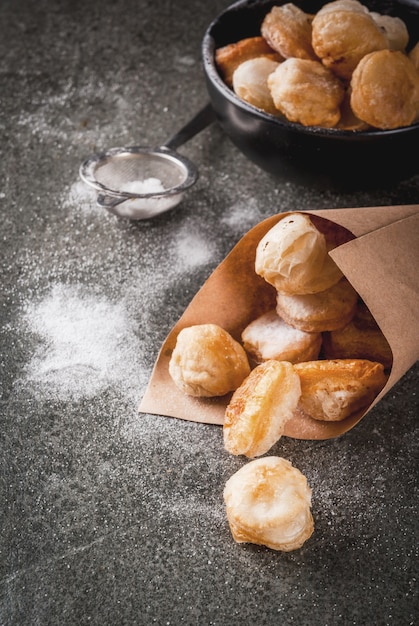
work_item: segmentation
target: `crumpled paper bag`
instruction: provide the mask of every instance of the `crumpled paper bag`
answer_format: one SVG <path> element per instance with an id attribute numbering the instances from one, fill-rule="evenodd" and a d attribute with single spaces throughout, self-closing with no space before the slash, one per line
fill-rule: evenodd
<path id="1" fill-rule="evenodd" d="M 419 358 L 419 205 L 392 206 L 318 210 L 304 212 L 330 220 L 348 229 L 356 238 L 330 251 L 331 256 L 368 306 L 386 338 L 393 352 L 393 365 L 386 385 L 370 406 L 340 422 L 321 422 L 308 418 L 294 417 L 286 424 L 284 435 L 299 439 L 327 439 L 339 436 L 350 429 L 369 412 Z M 194 324 L 215 323 L 229 331 L 234 338 L 239 340 L 244 327 L 259 315 L 275 305 L 274 293 L 264 280 L 254 272 L 255 251 L 258 243 L 265 233 L 286 214 L 282 213 L 266 219 L 250 230 L 237 244 L 199 290 L 168 335 L 160 350 L 148 385 L 139 407 L 139 412 L 163 415 L 198 422 L 222 425 L 225 410 L 231 395 L 206 399 L 187 396 L 177 389 L 168 372 L 169 361 L 180 329 Z"/>

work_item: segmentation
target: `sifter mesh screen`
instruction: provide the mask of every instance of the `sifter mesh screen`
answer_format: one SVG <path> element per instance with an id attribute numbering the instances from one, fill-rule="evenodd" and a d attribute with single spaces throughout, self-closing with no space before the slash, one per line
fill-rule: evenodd
<path id="1" fill-rule="evenodd" d="M 180 163 L 169 158 L 162 158 L 160 154 L 125 153 L 118 155 L 114 155 L 110 158 L 97 164 L 94 175 L 97 182 L 109 189 L 116 192 L 124 192 L 124 188 L 130 183 L 138 181 L 143 181 L 149 178 L 156 178 L 160 180 L 165 189 L 169 189 L 178 185 L 185 181 L 188 175 L 186 168 Z"/>

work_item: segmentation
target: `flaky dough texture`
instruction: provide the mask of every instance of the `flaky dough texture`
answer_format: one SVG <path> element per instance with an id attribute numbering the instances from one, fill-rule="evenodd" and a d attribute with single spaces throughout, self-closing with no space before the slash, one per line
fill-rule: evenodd
<path id="1" fill-rule="evenodd" d="M 300 548 L 313 533 L 314 525 L 311 509 L 311 490 L 304 475 L 288 461 L 281 457 L 269 456 L 249 462 L 229 478 L 224 489 L 224 498 L 227 517 L 234 540 L 239 543 L 251 543 L 265 546 L 274 550 L 291 551 Z"/>
<path id="2" fill-rule="evenodd" d="M 325 237 L 313 224 L 308 215 L 300 213 L 293 213 L 281 219 L 275 226 L 270 229 L 260 241 L 256 249 L 255 266 L 256 273 L 261 276 L 279 292 L 287 294 L 306 294 L 320 292 L 337 283 L 343 275 L 341 271 L 328 254 L 328 245 Z"/>
<path id="3" fill-rule="evenodd" d="M 301 395 L 297 411 L 316 420 L 327 421 L 340 421 L 369 405 L 385 385 L 387 378 L 382 364 L 362 359 L 338 359 L 313 361 L 294 365 L 295 371 L 299 374 L 301 385 Z"/>
<path id="4" fill-rule="evenodd" d="M 350 322 L 355 314 L 358 299 L 358 295 L 346 278 L 342 278 L 338 283 L 323 291 L 314 294 L 298 295 L 290 295 L 278 293 L 276 311 L 287 323 L 301 330 L 308 332 L 324 332 L 341 328 Z"/>
<path id="5" fill-rule="evenodd" d="M 204 324 L 187 327 L 181 330 L 177 338 L 176 344 L 169 362 L 169 372 L 174 382 L 179 389 L 188 395 L 200 397 L 222 396 L 238 387 L 249 373 L 250 369 L 247 356 L 242 346 L 227 331 L 215 324 Z"/>
<path id="6" fill-rule="evenodd" d="M 294 370 L 291 363 L 271 360 L 258 365 L 235 391 L 226 409 L 223 428 L 224 445 L 226 450 L 235 455 L 244 455 L 250 458 L 256 457 L 266 453 L 282 436 L 286 422 L 292 417 L 297 406 L 301 393 L 299 377 Z"/>
<path id="7" fill-rule="evenodd" d="M 308 333 L 295 328 L 280 318 L 275 310 L 271 310 L 251 322 L 242 332 L 242 340 L 244 348 L 252 360 L 257 364 L 272 359 L 280 361 L 288 361 L 292 363 L 317 359 L 322 343 L 322 333 Z"/>

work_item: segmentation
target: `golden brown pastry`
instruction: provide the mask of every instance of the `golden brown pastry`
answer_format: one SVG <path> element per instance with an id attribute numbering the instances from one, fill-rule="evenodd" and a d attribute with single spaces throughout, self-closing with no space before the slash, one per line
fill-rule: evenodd
<path id="1" fill-rule="evenodd" d="M 349 81 L 354 70 L 361 59 L 370 52 L 388 48 L 388 42 L 386 36 L 379 27 L 371 16 L 367 8 L 355 0 L 338 0 L 323 6 L 314 17 L 312 24 L 312 41 L 314 50 L 324 65 L 344 80 Z"/>
<path id="2" fill-rule="evenodd" d="M 364 131 L 370 129 L 369 125 L 365 122 L 359 119 L 354 113 L 350 105 L 350 97 L 351 91 L 349 87 L 345 93 L 345 95 L 340 108 L 340 113 L 341 113 L 339 122 L 337 125 L 338 129 L 354 131 Z"/>
<path id="3" fill-rule="evenodd" d="M 235 341 L 229 333 L 216 324 L 204 324 L 192 326 L 182 329 L 178 335 L 175 347 L 169 362 L 169 372 L 176 386 L 185 393 L 192 396 L 203 397 L 222 396 L 238 387 L 250 371 L 247 355 L 239 342 Z"/>
<path id="4" fill-rule="evenodd" d="M 344 98 L 345 92 L 343 85 L 337 77 L 317 60 L 290 58 L 278 65 L 274 72 L 268 77 L 268 85 L 276 108 L 282 112 L 289 121 L 297 122 L 305 126 L 311 126 L 334 127 L 340 120 L 340 106 Z"/>
<path id="5" fill-rule="evenodd" d="M 393 129 L 410 125 L 418 118 L 419 110 L 419 74 L 412 62 L 406 55 L 398 51 L 381 50 L 383 51 L 373 52 L 363 57 L 354 71 L 351 82 L 351 106 L 355 114 L 371 126 L 381 129 Z"/>
<path id="6" fill-rule="evenodd" d="M 276 311 L 287 323 L 301 330 L 308 332 L 321 332 L 333 330 L 343 327 L 350 322 L 355 314 L 358 299 L 358 295 L 346 278 L 342 278 L 337 284 L 324 291 L 315 294 L 297 295 L 277 294 L 277 304 Z"/>
<path id="7" fill-rule="evenodd" d="M 291 363 L 271 360 L 258 365 L 235 391 L 226 409 L 223 430 L 224 445 L 226 450 L 235 455 L 244 455 L 251 458 L 265 454 L 282 436 L 285 424 L 292 416 L 297 406 L 301 391 L 299 378 Z"/>
<path id="8" fill-rule="evenodd" d="M 309 216 L 302 213 L 291 213 L 283 218 L 264 235 L 257 247 L 255 261 L 255 272 L 261 276 L 279 292 L 287 294 L 307 294 L 322 291 L 335 284 L 342 278 L 343 274 L 328 254 L 329 247 L 325 236 L 314 225 Z"/>
<path id="9" fill-rule="evenodd" d="M 292 3 L 288 3 L 281 6 L 275 6 L 266 15 L 261 26 L 261 34 L 270 46 L 281 54 L 285 59 L 293 57 L 305 59 L 315 59 L 315 55 L 313 49 L 311 41 L 311 25 L 312 17 Z"/>
<path id="10" fill-rule="evenodd" d="M 295 363 L 303 361 L 316 360 L 319 354 L 322 342 L 322 333 L 308 333 L 292 327 L 279 317 L 276 311 L 272 310 L 252 321 L 243 331 L 241 336 L 244 348 L 253 361 L 258 364 L 271 359 Z"/>
<path id="11" fill-rule="evenodd" d="M 314 523 L 311 511 L 311 490 L 304 475 L 288 461 L 281 457 L 269 456 L 249 462 L 229 478 L 224 489 L 224 498 L 227 517 L 234 540 L 239 543 L 251 543 L 282 551 L 290 551 L 298 549 L 307 541 L 314 531 Z"/>
<path id="12" fill-rule="evenodd" d="M 387 39 L 389 49 L 394 50 L 405 51 L 409 41 L 409 34 L 406 25 L 401 18 L 383 14 L 376 12 L 370 12 L 371 16 L 382 31 Z"/>
<path id="13" fill-rule="evenodd" d="M 382 363 L 361 359 L 340 359 L 338 360 L 320 360 L 297 364 L 293 367 L 300 377 L 301 387 L 301 395 L 297 411 L 316 420 L 327 421 L 340 421 L 357 411 L 368 407 L 384 386 L 387 380 Z"/>
<path id="14" fill-rule="evenodd" d="M 323 355 L 328 359 L 344 359 L 349 358 L 366 359 L 382 363 L 386 369 L 391 367 L 393 358 L 391 349 L 384 335 L 368 309 L 363 302 L 360 302 L 354 317 L 350 323 L 343 328 L 323 334 Z"/>
<path id="15" fill-rule="evenodd" d="M 409 52 L 408 56 L 410 60 L 413 64 L 418 72 L 419 72 L 419 42 L 417 42 Z"/>
<path id="16" fill-rule="evenodd" d="M 238 97 L 252 105 L 268 113 L 275 115 L 280 115 L 280 113 L 274 104 L 267 80 L 269 75 L 278 67 L 279 63 L 267 57 L 257 57 L 259 58 L 249 59 L 238 66 L 233 75 L 232 81 L 233 89 Z"/>
<path id="17" fill-rule="evenodd" d="M 285 60 L 277 51 L 273 50 L 262 36 L 256 36 L 243 39 L 237 42 L 218 48 L 215 52 L 215 59 L 217 67 L 222 77 L 228 86 L 232 87 L 232 79 L 234 72 L 240 64 L 247 60 L 259 57 L 264 56 L 278 62 Z"/>

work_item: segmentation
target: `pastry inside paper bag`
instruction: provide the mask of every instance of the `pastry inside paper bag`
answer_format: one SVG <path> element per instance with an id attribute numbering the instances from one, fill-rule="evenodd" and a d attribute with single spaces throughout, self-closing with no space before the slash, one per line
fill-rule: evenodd
<path id="1" fill-rule="evenodd" d="M 288 461 L 284 458 L 271 456 L 251 461 L 245 465 L 229 478 L 224 489 L 224 498 L 227 517 L 234 540 L 239 543 L 252 543 L 266 546 L 274 550 L 289 551 L 298 549 L 307 541 L 314 531 L 314 524 L 311 512 L 311 490 L 304 475 Z"/>
<path id="2" fill-rule="evenodd" d="M 313 294 L 297 295 L 277 294 L 277 302 L 276 311 L 287 323 L 296 328 L 308 332 L 321 332 L 335 330 L 343 327 L 351 321 L 355 313 L 358 299 L 357 293 L 346 279 L 342 278 L 338 283 L 323 291 Z"/>
<path id="3" fill-rule="evenodd" d="M 203 397 L 221 396 L 237 388 L 250 371 L 247 356 L 243 348 L 227 331 L 215 324 L 203 324 L 189 327 L 180 331 L 169 364 L 169 372 L 175 384 L 185 393 L 192 396 Z"/>
<path id="4" fill-rule="evenodd" d="M 382 364 L 361 359 L 340 359 L 336 360 L 320 360 L 297 364 L 293 367 L 299 376 L 301 385 L 301 394 L 297 409 L 310 418 L 323 421 L 340 421 L 369 405 L 385 385 L 387 378 Z"/>
<path id="5" fill-rule="evenodd" d="M 251 458 L 265 454 L 278 440 L 282 436 L 285 424 L 293 415 L 301 395 L 300 380 L 291 363 L 271 360 L 265 362 L 253 369 L 251 373 L 235 391 L 226 409 L 223 428 L 224 444 L 226 450 L 235 455 L 244 455 Z"/>
<path id="6" fill-rule="evenodd" d="M 261 276 L 279 292 L 287 294 L 308 294 L 322 291 L 337 283 L 343 276 L 341 271 L 328 254 L 329 250 L 334 247 L 333 243 L 329 245 L 325 235 L 317 229 L 308 215 L 301 213 L 291 213 L 283 218 L 265 234 L 257 246 L 255 261 L 255 272 Z"/>
<path id="7" fill-rule="evenodd" d="M 282 361 L 288 361 L 292 363 L 317 359 L 319 355 L 322 342 L 322 334 L 318 332 L 305 332 L 286 323 L 278 314 L 276 310 L 271 310 L 251 322 L 243 331 L 241 336 L 243 345 L 247 353 L 253 362 L 258 364 L 271 359 Z"/>
<path id="8" fill-rule="evenodd" d="M 342 359 L 351 358 L 366 359 L 382 363 L 386 370 L 390 369 L 393 361 L 393 357 L 391 349 L 384 335 L 374 319 L 370 311 L 362 301 L 359 301 L 355 315 L 351 321 L 344 327 L 330 332 L 323 333 L 322 340 L 322 348 L 323 356 L 327 359 Z"/>

